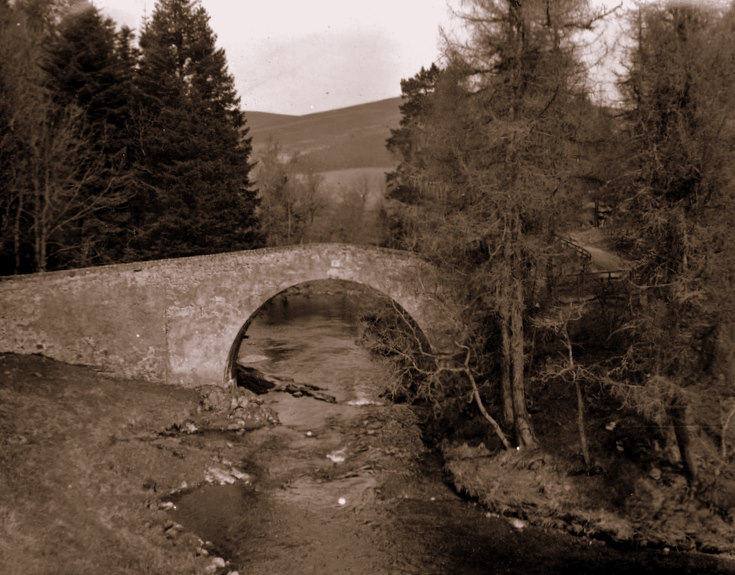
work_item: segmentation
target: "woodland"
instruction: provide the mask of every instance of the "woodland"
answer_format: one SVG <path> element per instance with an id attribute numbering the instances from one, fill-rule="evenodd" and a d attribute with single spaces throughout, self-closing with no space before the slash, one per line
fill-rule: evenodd
<path id="1" fill-rule="evenodd" d="M 735 513 L 735 476 L 732 469 L 735 429 L 735 233 L 731 221 L 735 203 L 735 5 L 648 1 L 631 10 L 593 9 L 583 0 L 466 0 L 455 15 L 466 33 L 444 39 L 444 59 L 402 81 L 401 122 L 386 143 L 398 165 L 387 176 L 377 235 L 357 240 L 415 252 L 434 264 L 446 285 L 440 299 L 461 327 L 454 352 L 438 358 L 402 319 L 375 318 L 370 336 L 376 352 L 393 358 L 402 383 L 393 398 L 431 407 L 437 437 L 480 440 L 503 451 L 535 452 L 553 450 L 578 463 L 579 473 L 605 473 L 611 449 L 645 472 L 672 470 L 686 479 L 686 497 L 697 497 L 724 519 Z M 301 174 L 274 142 L 260 162 L 258 184 L 245 117 L 204 7 L 189 0 L 160 0 L 137 38 L 85 3 L 56 0 L 0 0 L 0 273 L 5 275 L 165 257 L 174 257 L 335 238 L 309 227 L 326 204 L 318 174 Z M 581 207 L 590 202 L 606 208 L 603 230 L 606 248 L 628 262 L 624 274 L 606 283 L 593 276 L 563 238 L 588 226 Z M 615 104 L 598 102 L 586 59 L 602 25 L 613 17 L 625 21 Z M 549 419 L 570 421 L 574 432 L 562 446 Z M 340 225 L 353 230 L 362 222 L 348 206 Z"/>
<path id="2" fill-rule="evenodd" d="M 635 499 L 655 518 L 668 514 L 658 499 L 696 498 L 714 513 L 731 518 L 735 497 L 732 469 L 735 361 L 733 311 L 733 184 L 735 48 L 735 7 L 683 2 L 643 2 L 625 15 L 627 40 L 617 84 L 621 100 L 613 106 L 597 103 L 583 61 L 591 34 L 610 14 L 579 1 L 479 1 L 466 2 L 459 16 L 468 31 L 465 41 L 447 40 L 446 61 L 403 81 L 402 121 L 387 143 L 401 161 L 387 177 L 386 246 L 417 251 L 446 273 L 444 300 L 463 328 L 453 358 L 432 357 L 399 321 L 386 321 L 376 336 L 376 347 L 397 360 L 406 382 L 398 395 L 432 404 L 442 440 L 449 436 L 482 438 L 486 447 L 524 452 L 555 451 L 574 473 L 607 476 L 611 508 L 630 510 Z M 565 239 L 586 227 L 600 226 L 603 247 L 626 262 L 621 272 L 596 277 Z M 581 206 L 594 202 L 595 220 L 586 223 Z M 687 492 L 660 492 L 685 477 Z M 468 420 L 483 420 L 485 431 L 472 430 Z M 414 357 L 400 352 L 413 344 Z M 483 499 L 482 488 L 467 489 Z"/>
<path id="3" fill-rule="evenodd" d="M 251 145 L 224 51 L 217 48 L 205 8 L 185 0 L 163 0 L 145 23 L 138 39 L 130 28 L 119 28 L 88 2 L 41 0 L 4 2 L 0 3 L 0 202 L 2 207 L 0 271 L 9 274 L 245 249 L 261 245 L 255 214 L 257 199 L 251 180 Z"/>

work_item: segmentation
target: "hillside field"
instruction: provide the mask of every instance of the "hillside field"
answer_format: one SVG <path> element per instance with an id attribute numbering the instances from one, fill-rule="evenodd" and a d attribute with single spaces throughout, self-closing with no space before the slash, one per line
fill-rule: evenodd
<path id="1" fill-rule="evenodd" d="M 398 127 L 400 119 L 399 106 L 402 98 L 393 98 L 336 110 L 300 116 L 292 116 L 258 112 L 246 112 L 247 122 L 253 141 L 253 151 L 256 159 L 268 146 L 269 141 L 277 142 L 288 155 L 299 155 L 303 171 L 324 172 L 362 168 L 380 168 L 391 169 L 397 163 L 385 147 L 386 140 L 391 134 L 390 130 Z"/>

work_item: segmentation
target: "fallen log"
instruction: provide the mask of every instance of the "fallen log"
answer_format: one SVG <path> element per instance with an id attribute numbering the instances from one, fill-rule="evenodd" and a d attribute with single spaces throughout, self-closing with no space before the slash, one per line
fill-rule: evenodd
<path id="1" fill-rule="evenodd" d="M 236 366 L 235 375 L 238 387 L 244 387 L 257 394 L 261 395 L 269 392 L 269 391 L 289 393 L 295 397 L 308 396 L 318 400 L 330 403 L 336 403 L 336 398 L 328 394 L 322 392 L 318 386 L 307 384 L 297 384 L 290 378 L 270 375 L 248 366 L 244 366 L 238 363 Z"/>
<path id="2" fill-rule="evenodd" d="M 254 368 L 242 365 L 238 363 L 235 370 L 235 377 L 238 386 L 247 388 L 257 394 L 264 394 L 278 386 L 289 380 L 282 378 L 265 374 Z"/>
<path id="3" fill-rule="evenodd" d="M 306 384 L 302 385 L 293 383 L 287 383 L 287 384 L 274 388 L 274 391 L 281 391 L 289 393 L 295 397 L 308 396 L 318 400 L 330 403 L 336 403 L 336 398 L 328 394 L 321 392 L 317 386 Z"/>

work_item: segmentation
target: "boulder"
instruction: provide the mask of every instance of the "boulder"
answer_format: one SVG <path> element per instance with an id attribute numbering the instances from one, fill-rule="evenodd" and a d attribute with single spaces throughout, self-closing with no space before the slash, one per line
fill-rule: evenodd
<path id="1" fill-rule="evenodd" d="M 223 387 L 212 385 L 207 385 L 198 389 L 200 397 L 200 405 L 203 411 L 221 411 L 230 409 L 232 393 L 229 389 Z"/>

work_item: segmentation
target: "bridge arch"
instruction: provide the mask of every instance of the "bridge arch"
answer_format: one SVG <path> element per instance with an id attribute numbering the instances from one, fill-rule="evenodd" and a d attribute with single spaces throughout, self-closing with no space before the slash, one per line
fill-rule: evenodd
<path id="1" fill-rule="evenodd" d="M 314 280 L 337 279 L 363 284 L 392 299 L 419 325 L 433 348 L 443 350 L 452 339 L 452 326 L 437 299 L 439 287 L 434 270 L 422 260 L 406 252 L 340 244 L 309 244 L 303 245 L 98 267 L 17 277 L 0 281 L 0 352 L 39 353 L 61 361 L 95 366 L 112 374 L 192 387 L 205 384 L 222 384 L 231 376 L 231 350 L 245 323 L 262 304 L 289 287 Z"/>
<path id="2" fill-rule="evenodd" d="M 375 313 L 384 310 L 393 311 L 409 324 L 414 332 L 423 350 L 429 350 L 432 346 L 424 331 L 426 326 L 419 325 L 413 317 L 397 302 L 388 295 L 370 286 L 358 283 L 352 280 L 323 279 L 308 281 L 290 286 L 271 296 L 265 301 L 246 319 L 231 346 L 225 370 L 225 378 L 235 378 L 235 369 L 241 346 L 252 323 L 274 302 L 282 298 L 288 298 L 293 295 L 320 295 L 329 294 L 338 297 L 346 295 L 352 296 L 356 300 L 363 300 L 363 308 L 366 313 Z"/>

